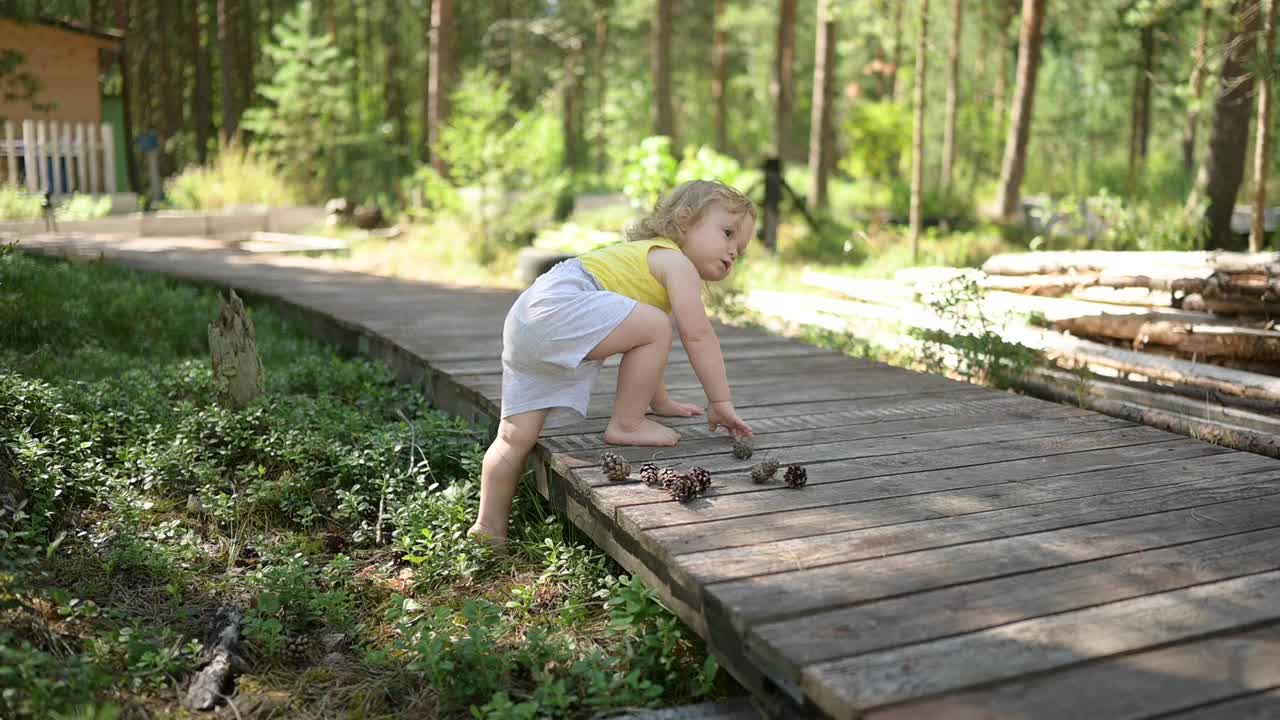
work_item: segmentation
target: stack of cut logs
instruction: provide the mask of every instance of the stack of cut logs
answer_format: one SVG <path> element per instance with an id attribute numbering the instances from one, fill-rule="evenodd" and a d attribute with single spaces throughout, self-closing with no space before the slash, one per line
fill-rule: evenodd
<path id="1" fill-rule="evenodd" d="M 1064 314 L 1053 319 L 1053 326 L 1060 331 L 1110 342 L 1121 341 L 1134 349 L 1280 376 L 1280 333 L 1273 330 L 1280 319 L 1280 253 L 1249 254 L 1213 252 L 1064 252 L 997 255 L 983 265 L 987 288 L 1053 298 L 1069 298 L 1077 303 L 1061 304 Z"/>
<path id="2" fill-rule="evenodd" d="M 1019 384 L 1024 391 L 1241 449 L 1280 456 L 1280 254 L 1085 251 L 1032 253 L 994 256 L 977 275 L 984 292 L 982 314 L 999 320 L 991 325 L 1004 340 L 1038 351 L 1046 361 L 1045 366 L 1028 369 Z M 785 322 L 776 329 L 815 324 L 850 333 L 892 349 L 920 343 L 902 331 L 904 326 L 927 330 L 936 337 L 965 331 L 952 318 L 940 316 L 920 298 L 960 271 L 952 268 L 918 268 L 901 271 L 892 281 L 847 278 L 807 271 L 803 282 L 843 295 L 844 300 L 786 292 L 752 291 L 747 298 L 748 307 Z"/>

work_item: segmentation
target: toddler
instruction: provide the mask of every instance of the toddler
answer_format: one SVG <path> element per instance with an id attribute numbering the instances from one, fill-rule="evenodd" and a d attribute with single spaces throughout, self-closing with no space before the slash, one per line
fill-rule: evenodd
<path id="1" fill-rule="evenodd" d="M 626 242 L 610 245 L 557 264 L 521 294 L 508 313 L 503 330 L 501 419 L 497 435 L 483 459 L 479 516 L 468 534 L 499 545 L 505 541 L 512 499 L 527 456 L 542 429 L 571 424 L 585 418 L 594 381 L 605 358 L 622 353 L 613 412 L 603 436 L 608 444 L 670 447 L 679 441 L 678 432 L 645 417 L 647 408 L 658 416 L 702 416 L 702 407 L 669 397 L 662 379 L 673 337 L 672 318 L 707 399 L 706 417 L 712 432 L 723 426 L 734 437 L 750 437 L 754 432 L 735 412 L 720 346 L 701 299 L 702 281 L 717 282 L 728 277 L 754 231 L 756 211 L 749 198 L 721 182 L 699 180 L 683 183 L 656 204 L 652 214 L 627 228 Z"/>

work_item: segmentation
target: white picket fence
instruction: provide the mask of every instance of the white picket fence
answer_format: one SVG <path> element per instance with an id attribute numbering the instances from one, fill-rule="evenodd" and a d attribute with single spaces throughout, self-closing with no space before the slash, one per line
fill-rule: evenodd
<path id="1" fill-rule="evenodd" d="M 18 184 L 20 159 L 27 190 L 32 193 L 51 192 L 54 196 L 72 193 L 116 193 L 114 135 L 110 123 L 94 124 L 22 119 L 19 138 L 14 122 L 5 121 L 3 129 L 3 143 L 0 147 L 9 184 Z"/>

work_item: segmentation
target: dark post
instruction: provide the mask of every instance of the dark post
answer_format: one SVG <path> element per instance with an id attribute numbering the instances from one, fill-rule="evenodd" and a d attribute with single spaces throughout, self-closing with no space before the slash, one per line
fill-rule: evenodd
<path id="1" fill-rule="evenodd" d="M 775 156 L 770 156 L 765 159 L 763 167 L 765 191 L 764 198 L 764 221 L 761 227 L 761 240 L 770 251 L 775 251 L 777 247 L 777 233 L 780 217 L 780 206 L 783 188 L 782 165 L 780 158 Z"/>

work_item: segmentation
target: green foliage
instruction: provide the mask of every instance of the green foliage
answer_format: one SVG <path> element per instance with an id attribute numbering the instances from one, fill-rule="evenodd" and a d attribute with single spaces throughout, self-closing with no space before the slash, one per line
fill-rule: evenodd
<path id="1" fill-rule="evenodd" d="M 527 111 L 514 111 L 510 85 L 486 68 L 466 71 L 451 95 L 452 105 L 448 125 L 442 130 L 439 150 L 454 182 L 461 185 L 475 185 L 496 190 L 508 190 L 529 188 L 558 174 L 561 139 L 555 118 L 537 106 Z"/>
<path id="2" fill-rule="evenodd" d="M 462 202 L 457 190 L 430 165 L 424 164 L 418 167 L 413 174 L 402 181 L 401 186 L 405 195 L 414 200 L 409 210 L 410 214 L 419 218 L 428 219 L 440 214 L 457 213 L 462 209 Z"/>
<path id="3" fill-rule="evenodd" d="M 1021 345 L 1004 340 L 1000 334 L 1007 326 L 1009 319 L 989 315 L 984 308 L 986 291 L 979 281 L 981 274 L 976 271 L 962 271 L 944 281 L 920 291 L 922 302 L 953 329 L 946 331 L 911 329 L 912 336 L 922 341 L 920 360 L 928 371 L 940 374 L 956 373 L 968 381 L 989 384 L 999 388 L 1009 388 L 1026 368 L 1041 362 L 1037 353 Z"/>
<path id="4" fill-rule="evenodd" d="M 850 152 L 840 163 L 841 168 L 856 180 L 891 181 L 899 178 L 901 174 L 899 163 L 904 156 L 909 157 L 912 128 L 912 120 L 907 107 L 888 101 L 855 103 L 849 112 L 844 128 Z"/>
<path id="5" fill-rule="evenodd" d="M 337 170 L 331 165 L 329 148 L 334 139 L 345 132 L 351 113 L 350 100 L 347 90 L 353 68 L 352 59 L 343 57 L 327 33 L 315 32 L 314 12 L 310 0 L 304 0 L 273 29 L 274 42 L 263 49 L 274 70 L 269 81 L 258 86 L 257 91 L 268 104 L 250 109 L 244 114 L 243 127 L 255 134 L 254 147 L 280 168 L 288 180 L 306 190 L 306 196 L 314 197 L 335 187 Z"/>
<path id="6" fill-rule="evenodd" d="M 254 405 L 233 413 L 214 404 L 203 335 L 215 301 L 212 293 L 96 264 L 70 266 L 14 255 L 0 258 L 0 287 L 6 302 L 29 312 L 0 315 L 0 516 L 0 715 L 16 718 L 133 716 L 167 702 L 192 672 L 215 610 L 231 597 L 245 602 L 243 634 L 255 681 L 294 686 L 300 661 L 287 652 L 295 639 L 340 637 L 352 676 L 333 663 L 306 671 L 308 680 L 327 676 L 335 695 L 352 698 L 336 715 L 422 716 L 414 693 L 442 699 L 441 714 L 566 716 L 705 696 L 717 671 L 681 625 L 636 580 L 615 580 L 616 567 L 551 512 L 545 501 L 527 489 L 515 500 L 511 554 L 503 559 L 463 535 L 476 510 L 483 430 L 428 408 L 415 388 L 398 385 L 381 365 L 344 359 L 289 329 L 268 311 L 253 312 L 267 377 L 267 395 Z M 384 678 L 394 692 L 366 694 L 371 677 Z M 310 708 L 319 692 L 294 697 Z"/>
<path id="7" fill-rule="evenodd" d="M 0 221 L 33 219 L 41 217 L 41 198 L 37 195 L 28 193 L 14 185 L 0 185 Z"/>
<path id="8" fill-rule="evenodd" d="M 89 220 L 109 215 L 112 205 L 111 197 L 105 196 L 94 196 L 77 193 L 58 204 L 56 211 L 58 221 L 78 221 Z"/>
<path id="9" fill-rule="evenodd" d="M 736 160 L 707 146 L 690 146 L 685 148 L 682 158 L 678 162 L 672 152 L 670 138 L 663 136 L 650 136 L 635 146 L 630 147 L 622 154 L 619 181 L 635 208 L 643 210 L 651 209 L 659 198 L 680 183 L 697 179 L 715 179 L 744 191 L 760 174 L 756 171 L 745 171 Z"/>
<path id="10" fill-rule="evenodd" d="M 191 166 L 166 183 L 165 193 L 170 203 L 177 208 L 192 210 L 217 210 L 249 205 L 288 206 L 296 203 L 299 195 L 273 164 L 256 154 L 233 146 L 223 149 L 209 166 Z"/>

